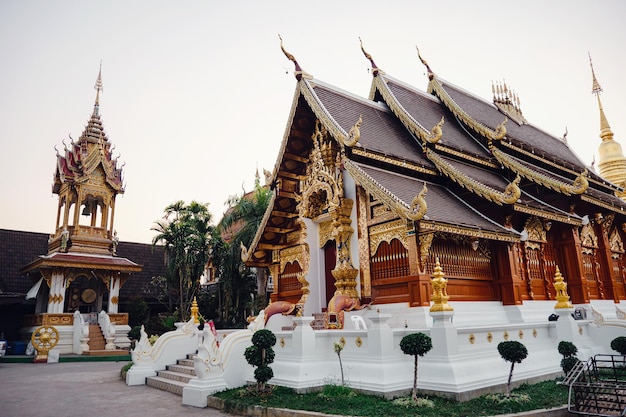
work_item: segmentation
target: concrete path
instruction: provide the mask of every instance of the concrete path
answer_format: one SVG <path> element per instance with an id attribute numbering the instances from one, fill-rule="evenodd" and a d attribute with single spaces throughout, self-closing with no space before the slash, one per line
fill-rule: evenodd
<path id="1" fill-rule="evenodd" d="M 221 417 L 229 415 L 210 408 L 199 408 L 182 405 L 182 397 L 147 386 L 127 386 L 120 376 L 120 371 L 125 362 L 62 362 L 49 364 L 19 363 L 0 363 L 0 417 L 118 417 L 131 416 L 135 417 L 186 416 Z"/>

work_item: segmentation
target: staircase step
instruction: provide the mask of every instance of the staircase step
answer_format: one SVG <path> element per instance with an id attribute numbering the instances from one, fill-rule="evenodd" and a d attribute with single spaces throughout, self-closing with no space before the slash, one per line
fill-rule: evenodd
<path id="1" fill-rule="evenodd" d="M 193 368 L 194 366 L 194 364 L 193 359 L 179 359 L 177 362 L 178 365 L 185 366 Z"/>
<path id="2" fill-rule="evenodd" d="M 193 365 L 191 366 L 179 364 L 175 364 L 177 365 L 169 365 L 165 368 L 169 371 L 185 374 L 193 376 L 196 376 L 195 371 L 195 369 Z"/>
<path id="3" fill-rule="evenodd" d="M 176 394 L 182 397 L 183 389 L 188 383 L 158 376 L 153 376 L 146 379 L 146 385 Z"/>
<path id="4" fill-rule="evenodd" d="M 101 349 L 91 349 L 91 345 L 89 351 L 82 352 L 84 356 L 122 356 L 129 355 L 129 351 L 128 350 L 118 349 L 108 350 L 104 349 L 104 345 Z"/>
<path id="5" fill-rule="evenodd" d="M 181 382 L 185 384 L 195 377 L 195 375 L 193 375 L 167 370 L 163 370 L 161 371 L 157 371 L 157 376 Z"/>

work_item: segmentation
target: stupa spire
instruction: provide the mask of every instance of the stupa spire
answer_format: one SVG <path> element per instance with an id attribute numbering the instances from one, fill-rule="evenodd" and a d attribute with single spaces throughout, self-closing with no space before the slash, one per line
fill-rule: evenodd
<path id="1" fill-rule="evenodd" d="M 596 77 L 592 61 L 590 54 L 589 55 L 589 59 L 592 75 L 592 94 L 596 95 L 598 103 L 600 114 L 600 138 L 604 141 L 610 141 L 613 137 L 613 133 L 611 129 L 605 114 L 603 108 L 600 98 L 600 93 L 603 91 Z"/>

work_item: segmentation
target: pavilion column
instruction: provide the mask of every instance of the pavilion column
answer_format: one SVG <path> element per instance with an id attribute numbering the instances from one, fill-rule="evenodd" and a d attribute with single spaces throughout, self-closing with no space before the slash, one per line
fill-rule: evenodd
<path id="1" fill-rule="evenodd" d="M 64 274 L 62 270 L 56 270 L 52 272 L 50 283 L 50 288 L 48 300 L 47 313 L 56 314 L 63 313 L 64 307 L 65 289 L 65 279 Z"/>
<path id="2" fill-rule="evenodd" d="M 119 300 L 119 292 L 122 284 L 121 280 L 121 276 L 118 274 L 114 274 L 111 278 L 109 282 L 109 288 L 108 309 L 108 313 L 118 313 L 119 305 L 118 306 Z"/>

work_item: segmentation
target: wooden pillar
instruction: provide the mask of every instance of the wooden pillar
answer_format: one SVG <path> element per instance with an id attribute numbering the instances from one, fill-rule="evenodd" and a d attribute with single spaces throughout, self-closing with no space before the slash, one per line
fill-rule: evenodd
<path id="1" fill-rule="evenodd" d="M 519 261 L 520 257 L 518 255 L 519 246 L 514 243 L 508 243 L 496 242 L 494 254 L 495 264 L 494 268 L 496 273 L 497 278 L 494 283 L 499 291 L 501 300 L 504 305 L 519 305 L 523 304 L 522 297 L 522 287 L 525 283 L 519 273 L 520 269 Z"/>
<path id="2" fill-rule="evenodd" d="M 608 224 L 605 218 L 603 222 L 595 221 L 594 230 L 598 239 L 598 248 L 596 251 L 596 278 L 598 282 L 600 292 L 602 299 L 612 299 L 619 304 L 619 299 L 616 300 L 612 276 L 612 263 L 611 258 L 612 254 L 608 235 L 609 229 L 612 224 L 611 220 Z"/>
<path id="3" fill-rule="evenodd" d="M 419 240 L 416 231 L 420 229 L 416 226 L 409 234 L 407 231 L 408 250 L 410 274 L 412 278 L 408 284 L 409 294 L 409 303 L 411 307 L 430 306 L 430 277 L 426 272 L 425 262 L 422 264 Z M 425 244 L 429 248 L 432 241 L 431 235 Z"/>

